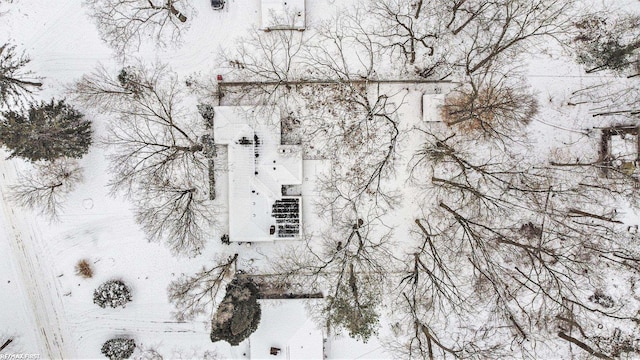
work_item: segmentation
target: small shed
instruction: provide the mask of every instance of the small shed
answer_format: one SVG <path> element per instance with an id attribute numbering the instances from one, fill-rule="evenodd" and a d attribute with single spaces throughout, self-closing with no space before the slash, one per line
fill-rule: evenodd
<path id="1" fill-rule="evenodd" d="M 305 30 L 306 25 L 305 0 L 261 0 L 261 29 L 265 31 L 278 30 L 297 30 L 301 31 Z"/>
<path id="2" fill-rule="evenodd" d="M 608 177 L 610 169 L 615 169 L 624 174 L 634 177 L 638 175 L 638 164 L 640 161 L 640 143 L 639 128 L 635 125 L 620 125 L 602 129 L 602 134 L 600 154 L 600 160 L 605 166 L 601 167 L 601 174 Z"/>
<path id="3" fill-rule="evenodd" d="M 432 94 L 424 94 L 422 98 L 422 118 L 424 122 L 437 122 L 441 121 L 441 110 L 443 105 L 445 101 L 445 95 L 441 93 L 436 93 Z"/>

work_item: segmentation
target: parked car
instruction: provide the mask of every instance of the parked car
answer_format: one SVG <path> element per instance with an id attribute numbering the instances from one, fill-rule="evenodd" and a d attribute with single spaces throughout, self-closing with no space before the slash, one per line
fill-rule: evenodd
<path id="1" fill-rule="evenodd" d="M 211 0 L 211 5 L 214 10 L 220 10 L 224 8 L 225 2 L 224 0 Z"/>

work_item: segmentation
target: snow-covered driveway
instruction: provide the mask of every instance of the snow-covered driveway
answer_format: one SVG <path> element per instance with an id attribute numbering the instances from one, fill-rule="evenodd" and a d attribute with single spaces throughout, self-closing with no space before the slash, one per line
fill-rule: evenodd
<path id="1" fill-rule="evenodd" d="M 74 358 L 74 347 L 69 342 L 70 338 L 66 333 L 67 328 L 64 324 L 62 302 L 57 288 L 54 276 L 44 262 L 49 261 L 46 257 L 47 252 L 40 248 L 44 245 L 39 235 L 40 233 L 31 223 L 33 217 L 26 215 L 22 209 L 12 206 L 8 199 L 7 185 L 15 183 L 17 170 L 15 165 L 12 161 L 6 160 L 6 153 L 1 153 L 0 158 L 0 228 L 4 230 L 11 252 L 5 257 L 12 257 L 17 265 L 19 276 L 25 290 L 26 299 L 11 299 L 22 303 L 26 311 L 32 311 L 40 344 L 40 354 L 43 358 L 56 359 L 65 359 Z"/>

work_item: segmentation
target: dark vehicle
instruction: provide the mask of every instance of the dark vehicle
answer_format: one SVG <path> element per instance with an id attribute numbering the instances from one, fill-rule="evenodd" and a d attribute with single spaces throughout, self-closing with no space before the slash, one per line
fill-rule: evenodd
<path id="1" fill-rule="evenodd" d="M 224 0 L 211 0 L 211 5 L 214 10 L 220 10 L 224 8 L 225 2 Z"/>

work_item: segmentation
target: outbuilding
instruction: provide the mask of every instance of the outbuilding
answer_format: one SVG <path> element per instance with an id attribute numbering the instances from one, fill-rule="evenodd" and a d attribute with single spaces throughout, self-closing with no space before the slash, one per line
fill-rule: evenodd
<path id="1" fill-rule="evenodd" d="M 262 0 L 261 5 L 261 25 L 262 23 L 261 29 L 265 31 L 278 30 L 297 30 L 301 31 L 305 30 L 306 25 L 305 14 L 305 0 Z"/>

